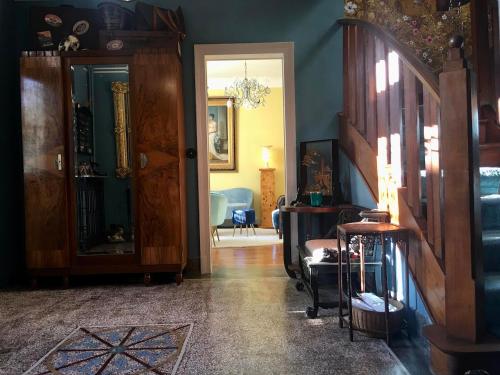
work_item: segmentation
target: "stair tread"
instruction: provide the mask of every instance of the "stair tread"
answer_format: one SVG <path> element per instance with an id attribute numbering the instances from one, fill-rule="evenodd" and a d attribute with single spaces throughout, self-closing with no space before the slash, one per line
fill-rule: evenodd
<path id="1" fill-rule="evenodd" d="M 431 343 L 442 351 L 449 354 L 458 353 L 500 353 L 500 339 L 494 336 L 489 335 L 484 337 L 482 341 L 477 343 L 471 343 L 464 340 L 452 338 L 447 336 L 445 328 L 437 325 L 431 325 L 423 328 L 423 334 Z"/>

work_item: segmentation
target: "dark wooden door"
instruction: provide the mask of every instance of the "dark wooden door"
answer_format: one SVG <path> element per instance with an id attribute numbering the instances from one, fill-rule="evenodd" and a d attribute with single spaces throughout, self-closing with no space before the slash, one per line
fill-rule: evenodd
<path id="1" fill-rule="evenodd" d="M 65 150 L 63 90 L 63 75 L 60 57 L 22 57 L 20 65 L 21 80 L 22 120 L 24 171 L 26 251 L 27 265 L 31 269 L 68 267 L 67 184 L 64 161 Z"/>
<path id="2" fill-rule="evenodd" d="M 136 170 L 136 238 L 141 254 L 141 260 L 143 265 L 182 265 L 185 261 L 184 253 L 185 249 L 185 214 L 183 160 L 181 156 L 184 151 L 184 139 L 181 109 L 182 103 L 180 63 L 175 49 L 149 49 L 138 51 L 134 56 L 131 75 L 131 106 L 133 118 L 134 150 Z"/>

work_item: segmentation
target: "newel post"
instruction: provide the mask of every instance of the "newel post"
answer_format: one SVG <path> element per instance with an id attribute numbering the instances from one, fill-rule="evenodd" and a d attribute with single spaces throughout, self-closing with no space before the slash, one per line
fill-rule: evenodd
<path id="1" fill-rule="evenodd" d="M 446 279 L 445 283 L 446 335 L 451 338 L 461 339 L 472 343 L 477 342 L 482 332 L 483 313 L 482 309 L 483 279 L 482 270 L 483 266 L 480 230 L 479 179 L 479 154 L 477 104 L 473 79 L 463 57 L 463 37 L 456 36 L 450 42 L 450 47 L 443 71 L 439 77 L 441 104 L 441 130 L 440 134 L 443 193 L 442 211 L 443 215 L 442 227 L 443 235 Z"/>

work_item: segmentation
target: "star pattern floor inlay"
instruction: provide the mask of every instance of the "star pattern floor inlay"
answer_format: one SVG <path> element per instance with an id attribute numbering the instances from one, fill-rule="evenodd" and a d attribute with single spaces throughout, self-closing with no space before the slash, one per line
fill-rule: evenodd
<path id="1" fill-rule="evenodd" d="M 165 325 L 131 326 L 79 328 L 72 333 L 39 361 L 29 373 L 38 375 L 55 374 L 62 374 L 66 375 L 87 373 L 98 374 L 156 374 L 161 375 L 174 373 L 181 356 L 182 349 L 189 335 L 191 324 L 175 325 Z"/>

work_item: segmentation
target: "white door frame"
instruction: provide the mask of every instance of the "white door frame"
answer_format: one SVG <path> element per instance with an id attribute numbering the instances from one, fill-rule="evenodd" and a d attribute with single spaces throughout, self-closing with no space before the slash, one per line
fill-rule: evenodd
<path id="1" fill-rule="evenodd" d="M 282 59 L 283 65 L 284 119 L 285 141 L 285 193 L 287 205 L 295 198 L 297 186 L 296 146 L 295 90 L 294 63 L 294 42 L 286 42 L 282 43 L 217 44 L 202 44 L 194 46 L 195 58 L 196 117 L 197 127 L 198 186 L 199 196 L 200 265 L 202 274 L 211 274 L 211 260 L 209 195 L 210 183 L 208 164 L 207 93 L 207 85 L 206 62 L 216 60 Z M 292 230 L 292 246 L 297 243 L 296 230 Z M 297 228 L 296 220 L 292 220 L 292 228 Z"/>

